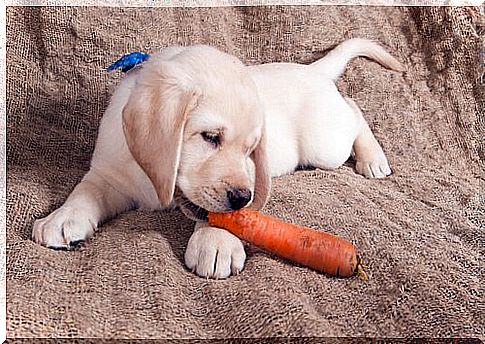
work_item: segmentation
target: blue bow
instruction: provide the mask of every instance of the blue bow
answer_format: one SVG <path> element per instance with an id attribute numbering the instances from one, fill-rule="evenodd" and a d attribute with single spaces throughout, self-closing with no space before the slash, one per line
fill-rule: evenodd
<path id="1" fill-rule="evenodd" d="M 116 69 L 122 68 L 122 72 L 127 72 L 137 65 L 140 64 L 146 60 L 150 57 L 150 56 L 151 55 L 140 52 L 132 52 L 134 53 L 130 53 L 123 56 L 115 62 L 110 65 L 107 69 L 108 73 Z"/>

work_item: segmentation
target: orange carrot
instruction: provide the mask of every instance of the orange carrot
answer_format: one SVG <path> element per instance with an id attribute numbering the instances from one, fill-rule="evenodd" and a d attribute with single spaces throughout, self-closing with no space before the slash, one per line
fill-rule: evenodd
<path id="1" fill-rule="evenodd" d="M 208 213 L 209 225 L 226 229 L 241 239 L 260 247 L 279 256 L 302 265 L 333 276 L 344 277 L 349 277 L 357 273 L 364 279 L 367 279 L 357 255 L 357 250 L 350 242 L 331 234 L 305 227 L 287 223 L 283 221 L 246 208 L 237 211 L 222 213 Z"/>

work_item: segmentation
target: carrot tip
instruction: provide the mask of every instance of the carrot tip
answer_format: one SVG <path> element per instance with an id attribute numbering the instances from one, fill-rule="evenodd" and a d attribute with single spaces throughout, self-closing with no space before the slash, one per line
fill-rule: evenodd
<path id="1" fill-rule="evenodd" d="M 356 272 L 358 277 L 365 282 L 366 282 L 369 280 L 369 276 L 365 270 L 369 266 L 364 265 L 362 260 L 359 256 L 358 261 L 357 268 Z"/>

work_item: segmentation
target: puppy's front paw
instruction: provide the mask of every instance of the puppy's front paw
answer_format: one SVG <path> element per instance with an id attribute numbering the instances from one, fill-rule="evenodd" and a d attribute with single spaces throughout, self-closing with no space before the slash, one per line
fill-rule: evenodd
<path id="1" fill-rule="evenodd" d="M 186 266 L 198 275 L 202 277 L 219 279 L 226 278 L 231 274 L 238 274 L 243 268 L 246 256 L 242 242 L 234 235 L 222 229 L 211 227 L 203 227 L 196 230 L 192 235 L 189 241 L 185 254 L 185 260 Z"/>
<path id="2" fill-rule="evenodd" d="M 68 249 L 73 247 L 80 242 L 84 241 L 92 236 L 96 227 L 83 212 L 82 210 L 75 209 L 63 206 L 56 210 L 46 217 L 35 221 L 33 228 L 32 238 L 37 243 L 50 248 L 61 249 Z"/>

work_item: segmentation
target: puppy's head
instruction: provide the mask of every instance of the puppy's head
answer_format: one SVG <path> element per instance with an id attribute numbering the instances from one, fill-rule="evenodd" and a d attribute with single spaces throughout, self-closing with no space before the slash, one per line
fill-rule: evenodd
<path id="1" fill-rule="evenodd" d="M 123 126 L 128 146 L 133 156 L 152 181 L 162 205 L 167 206 L 172 202 L 176 189 L 181 209 L 190 216 L 201 218 L 206 211 L 221 212 L 239 209 L 250 204 L 254 208 L 260 209 L 268 198 L 270 187 L 270 175 L 266 159 L 264 117 L 255 85 L 242 63 L 234 57 L 207 46 L 192 46 L 184 49 L 168 59 L 161 54 L 152 56 L 142 68 L 136 85 L 123 111 Z"/>

